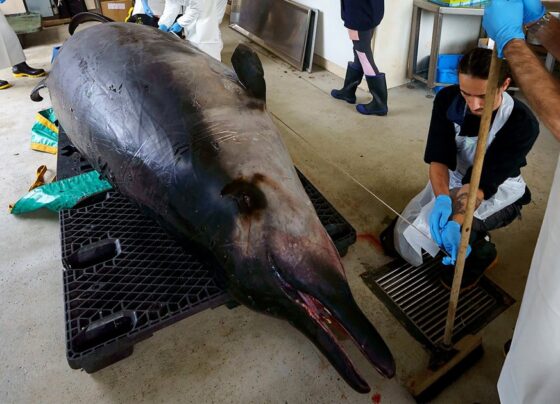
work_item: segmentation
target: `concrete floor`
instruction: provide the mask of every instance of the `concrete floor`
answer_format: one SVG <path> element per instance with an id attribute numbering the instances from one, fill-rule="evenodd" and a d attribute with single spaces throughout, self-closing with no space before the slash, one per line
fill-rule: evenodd
<path id="1" fill-rule="evenodd" d="M 37 79 L 13 79 L 14 88 L 0 92 L 0 172 L 1 240 L 0 294 L 3 304 L 0 313 L 0 403 L 148 402 L 319 403 L 371 403 L 375 394 L 382 404 L 414 402 L 403 386 L 404 380 L 427 365 L 428 355 L 358 278 L 365 265 L 377 267 L 388 260 L 369 243 L 359 240 L 343 260 L 355 298 L 385 339 L 395 355 L 398 371 L 396 378 L 386 381 L 354 350 L 353 359 L 373 389 L 369 395 L 360 395 L 350 389 L 309 341 L 287 323 L 252 312 L 245 308 L 208 310 L 166 328 L 136 346 L 133 356 L 92 375 L 69 368 L 65 356 L 64 318 L 58 222 L 56 215 L 45 211 L 16 218 L 8 214 L 7 207 L 25 193 L 40 163 L 55 168 L 55 156 L 29 150 L 30 132 L 37 111 L 50 105 L 48 99 L 39 104 L 30 102 L 28 96 Z M 378 234 L 391 214 L 367 192 L 347 179 L 347 172 L 399 211 L 427 182 L 427 167 L 422 160 L 432 103 L 423 87 L 391 89 L 389 117 L 364 117 L 356 113 L 353 106 L 330 98 L 330 89 L 340 85 L 341 79 L 327 72 L 302 73 L 261 49 L 268 87 L 268 105 L 292 153 L 294 161 L 361 234 Z M 524 209 L 523 220 L 493 234 L 500 253 L 500 263 L 488 276 L 519 301 L 523 291 L 529 265 L 546 204 L 559 147 L 544 127 L 523 174 L 533 193 L 534 202 Z M 520 303 L 516 304 L 488 325 L 482 332 L 485 350 L 484 359 L 432 402 L 437 403 L 497 403 L 496 383 L 503 360 L 502 345 L 511 336 Z M 28 64 L 49 69 L 51 50 L 66 35 L 62 28 L 54 28 L 28 39 Z M 224 26 L 224 61 L 228 61 L 236 44 L 247 40 Z M 0 78 L 12 78 L 8 69 L 0 71 Z M 360 92 L 360 98 L 366 100 L 366 92 Z"/>

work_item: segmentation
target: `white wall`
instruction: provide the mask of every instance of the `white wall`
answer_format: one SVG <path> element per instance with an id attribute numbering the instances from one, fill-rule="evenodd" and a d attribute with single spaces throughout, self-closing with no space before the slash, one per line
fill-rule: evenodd
<path id="1" fill-rule="evenodd" d="M 341 18 L 340 4 L 340 0 L 292 0 L 295 2 L 319 10 L 319 15 L 317 27 L 317 33 L 315 49 L 315 53 L 325 59 L 345 69 L 347 62 L 353 60 L 352 43 L 348 36 L 347 30 Z"/>
<path id="2" fill-rule="evenodd" d="M 413 0 L 385 0 L 385 17 L 377 30 L 373 48 L 376 62 L 380 69 L 386 73 L 389 88 L 407 83 L 406 72 L 412 14 L 412 8 Z M 310 7 L 318 9 L 320 12 L 315 53 L 339 67 L 331 70 L 338 74 L 344 71 L 347 61 L 352 59 L 352 45 L 341 20 L 339 0 L 292 0 L 297 3 Z M 446 16 L 443 22 L 441 48 L 440 53 L 460 53 L 470 46 L 475 44 L 479 33 L 480 17 Z M 429 55 L 433 17 L 432 13 L 423 13 L 419 50 L 419 59 Z"/>
<path id="3" fill-rule="evenodd" d="M 442 28 L 442 39 L 441 43 L 440 54 L 447 53 L 463 53 L 472 47 L 476 46 L 480 31 L 481 17 L 471 16 L 459 16 L 449 15 L 444 17 Z M 422 17 L 422 24 L 420 32 L 419 45 L 418 60 L 421 61 L 429 56 L 431 49 L 431 34 L 433 29 L 434 13 L 423 12 Z"/>

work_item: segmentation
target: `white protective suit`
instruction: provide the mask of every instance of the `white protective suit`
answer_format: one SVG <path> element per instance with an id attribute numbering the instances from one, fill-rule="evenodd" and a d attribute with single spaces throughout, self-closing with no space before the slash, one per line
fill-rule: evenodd
<path id="1" fill-rule="evenodd" d="M 187 39 L 200 49 L 221 62 L 221 53 L 223 46 L 219 25 L 225 12 L 227 0 L 166 0 L 164 11 L 159 21 L 159 25 L 164 25 L 168 27 L 172 26 L 178 14 L 183 10 L 183 15 L 176 22 L 185 29 L 185 34 Z"/>
<path id="2" fill-rule="evenodd" d="M 163 12 L 164 8 L 165 2 L 164 0 L 145 0 L 151 10 L 155 16 L 161 16 Z M 135 0 L 135 2 L 132 15 L 143 14 L 150 14 L 145 9 L 144 5 L 144 1 L 140 0 Z"/>
<path id="3" fill-rule="evenodd" d="M 1 69 L 13 66 L 23 62 L 26 60 L 20 43 L 15 32 L 9 24 L 1 10 L 0 12 L 0 69 Z"/>
<path id="4" fill-rule="evenodd" d="M 412 265 L 417 266 L 422 265 L 422 250 L 426 250 L 433 258 L 439 251 L 439 247 L 431 238 L 431 233 L 429 225 L 429 218 L 435 202 L 435 196 L 429 181 L 423 191 L 412 199 L 404 210 L 402 216 L 412 223 L 414 227 L 399 218 L 395 227 L 394 238 L 395 247 L 401 256 Z M 526 186 L 522 176 L 508 179 L 498 187 L 496 194 L 487 200 L 484 200 L 475 212 L 475 217 L 481 220 L 485 219 L 516 201 L 524 195 Z M 456 141 L 458 151 L 457 158 L 457 167 L 455 171 L 449 171 L 450 183 L 448 188 L 452 189 L 462 187 L 462 178 L 473 163 L 478 137 L 467 138 L 459 135 L 461 131 L 461 127 L 455 123 Z M 492 143 L 496 135 L 507 122 L 513 110 L 514 102 L 510 95 L 504 92 L 502 103 L 498 110 L 488 136 L 487 147 Z"/>
<path id="5" fill-rule="evenodd" d="M 510 350 L 506 358 L 498 383 L 499 396 L 502 404 L 531 403 L 560 403 L 560 381 L 559 377 L 560 361 L 560 159 L 559 159 L 543 223 L 535 250 Z"/>

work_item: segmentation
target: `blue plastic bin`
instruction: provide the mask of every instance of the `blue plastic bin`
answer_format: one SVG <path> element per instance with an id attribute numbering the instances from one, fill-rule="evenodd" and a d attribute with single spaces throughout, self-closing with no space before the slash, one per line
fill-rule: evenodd
<path id="1" fill-rule="evenodd" d="M 489 0 L 428 0 L 431 2 L 439 5 L 445 7 L 452 7 L 473 8 L 479 8 L 487 4 Z"/>
<path id="2" fill-rule="evenodd" d="M 436 82 L 440 83 L 449 84 L 459 84 L 458 75 L 458 66 L 460 61 L 463 56 L 462 54 L 443 54 L 438 56 L 438 60 L 436 72 Z M 443 87 L 441 86 L 433 88 L 436 93 L 440 91 Z"/>

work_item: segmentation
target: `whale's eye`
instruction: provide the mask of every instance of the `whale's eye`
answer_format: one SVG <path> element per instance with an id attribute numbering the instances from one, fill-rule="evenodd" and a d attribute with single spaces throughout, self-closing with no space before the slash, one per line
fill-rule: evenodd
<path id="1" fill-rule="evenodd" d="M 244 179 L 236 179 L 228 184 L 222 189 L 221 194 L 223 196 L 232 198 L 238 206 L 239 211 L 243 214 L 251 214 L 266 208 L 267 202 L 264 194 L 257 184 L 248 181 Z"/>

